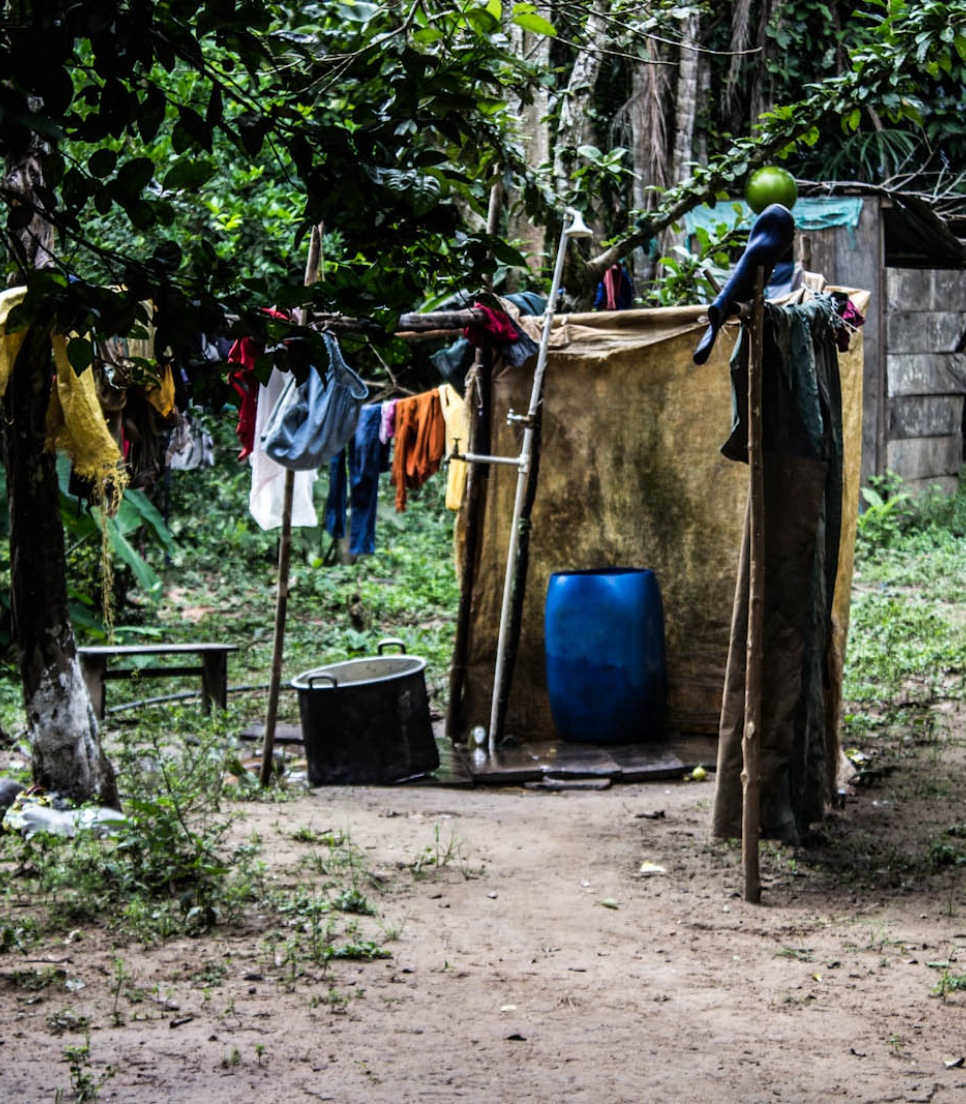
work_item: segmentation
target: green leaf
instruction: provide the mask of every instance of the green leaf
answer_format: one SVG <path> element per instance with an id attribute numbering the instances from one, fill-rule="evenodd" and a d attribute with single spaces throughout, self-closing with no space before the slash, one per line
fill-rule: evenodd
<path id="1" fill-rule="evenodd" d="M 478 32 L 485 35 L 492 33 L 499 28 L 499 21 L 486 8 L 471 8 L 464 13 L 465 21 Z"/>
<path id="2" fill-rule="evenodd" d="M 211 160 L 189 157 L 183 157 L 178 159 L 165 176 L 163 182 L 164 189 L 173 191 L 180 189 L 197 190 L 214 176 L 218 170 L 217 165 Z"/>
<path id="3" fill-rule="evenodd" d="M 93 350 L 89 339 L 75 336 L 70 338 L 67 343 L 67 356 L 72 367 L 78 375 L 90 367 L 93 360 Z"/>
<path id="4" fill-rule="evenodd" d="M 139 525 L 144 524 L 149 525 L 170 554 L 176 551 L 176 543 L 162 516 L 150 499 L 141 490 L 129 489 L 125 491 L 123 502 L 137 515 Z"/>
<path id="5" fill-rule="evenodd" d="M 527 269 L 527 260 L 517 249 L 500 239 L 491 239 L 491 247 L 495 258 L 499 261 L 506 265 L 522 269 Z"/>
<path id="6" fill-rule="evenodd" d="M 373 3 L 361 2 L 361 0 L 350 0 L 350 2 L 345 2 L 338 5 L 338 11 L 342 18 L 355 23 L 366 23 L 375 18 L 379 13 L 379 6 Z"/>
<path id="7" fill-rule="evenodd" d="M 167 99 L 164 93 L 158 87 L 151 85 L 140 103 L 137 115 L 137 126 L 139 135 L 144 142 L 150 142 L 156 137 L 164 119 L 167 105 Z"/>
<path id="8" fill-rule="evenodd" d="M 88 162 L 88 169 L 93 176 L 102 179 L 108 177 L 114 171 L 117 161 L 117 154 L 109 148 L 100 148 L 93 153 Z"/>
<path id="9" fill-rule="evenodd" d="M 212 152 L 212 129 L 201 115 L 193 109 L 181 104 L 178 108 L 179 126 L 183 134 L 187 135 L 192 145 L 196 145 L 209 152 Z"/>
<path id="10" fill-rule="evenodd" d="M 548 37 L 557 37 L 557 32 L 551 23 L 543 17 L 534 13 L 528 13 L 512 17 L 512 22 L 525 30 Z"/>
<path id="11" fill-rule="evenodd" d="M 223 99 L 220 85 L 214 83 L 211 93 L 205 115 L 205 125 L 211 132 L 221 122 L 224 112 Z"/>
<path id="12" fill-rule="evenodd" d="M 262 117 L 247 112 L 239 118 L 238 123 L 240 136 L 245 150 L 252 158 L 256 157 L 261 150 L 268 130 L 268 121 Z"/>
<path id="13" fill-rule="evenodd" d="M 108 518 L 107 523 L 108 538 L 113 549 L 118 556 L 131 570 L 140 585 L 148 595 L 154 598 L 159 598 L 163 587 L 160 578 L 122 534 L 114 519 Z"/>
<path id="14" fill-rule="evenodd" d="M 111 191 L 113 198 L 125 205 L 133 203 L 150 183 L 153 177 L 155 165 L 151 159 L 144 157 L 139 157 L 125 162 L 119 167 L 115 178 L 111 183 Z"/>

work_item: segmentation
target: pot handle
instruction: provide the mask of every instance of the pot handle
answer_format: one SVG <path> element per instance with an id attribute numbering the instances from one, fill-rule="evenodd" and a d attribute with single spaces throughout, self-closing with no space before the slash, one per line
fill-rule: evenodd
<path id="1" fill-rule="evenodd" d="M 403 640 L 396 638 L 388 638 L 379 642 L 377 646 L 377 651 L 379 655 L 382 655 L 384 648 L 391 646 L 398 646 L 402 653 L 406 654 L 406 647 Z"/>
<path id="2" fill-rule="evenodd" d="M 310 675 L 307 679 L 308 688 L 312 690 L 314 682 L 321 681 L 326 681 L 331 684 L 334 688 L 338 688 L 338 683 L 336 678 L 330 675 L 318 673 L 318 674 Z"/>

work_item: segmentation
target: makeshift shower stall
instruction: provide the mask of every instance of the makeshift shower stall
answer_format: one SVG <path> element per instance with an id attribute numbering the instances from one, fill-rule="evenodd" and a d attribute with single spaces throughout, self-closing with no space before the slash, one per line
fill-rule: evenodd
<path id="1" fill-rule="evenodd" d="M 653 569 L 660 586 L 665 614 L 668 691 L 667 732 L 681 735 L 717 735 L 748 484 L 747 466 L 724 459 L 719 450 L 734 423 L 728 362 L 738 330 L 737 322 L 725 326 L 706 365 L 692 364 L 693 350 L 705 327 L 702 307 L 566 315 L 555 319 L 544 383 L 538 481 L 530 524 L 526 590 L 504 729 L 507 738 L 556 741 L 546 686 L 544 612 L 548 581 L 554 571 L 618 566 Z M 457 548 L 464 598 L 454 660 L 448 732 L 457 740 L 488 722 L 515 480 L 512 468 L 477 465 L 478 492 L 468 495 L 459 519 Z M 840 359 L 844 415 L 844 520 L 835 604 L 836 646 L 841 657 L 847 623 L 861 456 L 862 420 L 862 335 Z M 498 362 L 473 382 L 468 393 L 475 451 L 511 457 L 519 452 L 520 427 L 506 415 L 526 410 L 532 382 L 532 364 L 514 370 Z M 861 310 L 869 304 L 867 294 L 853 296 Z"/>

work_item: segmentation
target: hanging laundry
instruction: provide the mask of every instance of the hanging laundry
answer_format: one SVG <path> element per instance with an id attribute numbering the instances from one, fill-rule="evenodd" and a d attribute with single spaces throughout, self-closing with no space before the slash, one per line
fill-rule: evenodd
<path id="1" fill-rule="evenodd" d="M 766 303 L 762 347 L 762 458 L 764 481 L 764 635 L 761 680 L 762 710 L 758 736 L 761 752 L 761 836 L 793 843 L 824 813 L 829 767 L 837 762 L 839 703 L 832 678 L 833 616 L 842 527 L 843 476 L 842 399 L 834 331 L 835 305 L 829 296 L 820 296 L 804 304 L 780 307 Z M 749 586 L 749 535 L 747 514 L 720 720 L 713 834 L 720 839 L 740 835 Z M 748 332 L 743 329 L 732 357 L 732 385 L 736 423 L 722 451 L 727 458 L 747 463 Z"/>
<path id="2" fill-rule="evenodd" d="M 837 348 L 841 352 L 847 352 L 849 348 L 852 334 L 865 324 L 865 317 L 852 301 L 845 296 L 844 303 L 838 294 L 834 294 L 838 323 L 835 328 L 835 339 Z"/>
<path id="3" fill-rule="evenodd" d="M 375 550 L 375 535 L 379 474 L 389 469 L 389 445 L 381 443 L 380 434 L 384 404 L 373 404 L 362 407 L 355 432 L 346 447 L 329 464 L 329 489 L 325 506 L 324 523 L 326 531 L 337 541 L 346 535 L 346 506 L 352 508 L 349 523 L 349 552 L 354 555 L 373 554 Z"/>
<path id="4" fill-rule="evenodd" d="M 241 399 L 236 434 L 241 446 L 238 460 L 247 459 L 253 452 L 256 439 L 255 435 L 257 412 L 257 404 L 260 392 L 260 384 L 254 370 L 258 359 L 264 351 L 263 345 L 255 338 L 246 336 L 235 341 L 228 353 L 228 363 L 240 365 L 239 370 L 230 374 L 229 382 Z M 264 312 L 275 319 L 287 320 L 288 315 L 271 308 Z"/>
<path id="5" fill-rule="evenodd" d="M 214 447 L 212 438 L 192 416 L 190 410 L 179 414 L 178 420 L 171 434 L 165 456 L 165 462 L 170 469 L 185 471 L 214 466 Z"/>
<path id="6" fill-rule="evenodd" d="M 608 268 L 598 286 L 593 306 L 595 310 L 605 310 L 610 311 L 631 309 L 634 304 L 634 288 L 627 268 L 618 262 Z"/>
<path id="7" fill-rule="evenodd" d="M 47 440 L 52 446 L 62 448 L 70 457 L 74 469 L 82 479 L 92 481 L 103 491 L 109 483 L 116 490 L 118 501 L 128 476 L 120 466 L 121 457 L 117 444 L 111 436 L 98 403 L 95 382 L 91 371 L 76 375 L 67 355 L 67 340 L 63 335 L 53 334 L 52 341 L 56 372 L 46 419 Z"/>
<path id="8" fill-rule="evenodd" d="M 26 295 L 26 287 L 16 287 L 0 292 L 0 398 L 5 391 L 9 377 L 26 334 L 26 328 L 13 329 L 8 332 L 7 322 L 9 314 L 22 303 Z"/>
<path id="9" fill-rule="evenodd" d="M 126 463 L 130 473 L 130 484 L 132 488 L 148 488 L 154 485 L 161 476 L 165 460 L 164 440 L 166 428 L 173 419 L 163 419 L 156 408 L 149 400 L 144 388 L 133 386 L 128 388 L 122 418 L 122 446 Z"/>
<path id="10" fill-rule="evenodd" d="M 381 405 L 381 416 L 379 432 L 379 439 L 382 444 L 388 444 L 394 436 L 395 432 L 395 409 L 397 400 L 388 400 Z"/>
<path id="11" fill-rule="evenodd" d="M 454 451 L 465 452 L 469 449 L 469 422 L 464 400 L 450 384 L 442 384 L 439 389 L 440 398 L 446 430 L 446 453 L 449 457 Z M 467 465 L 465 461 L 456 459 L 449 459 L 445 505 L 452 510 L 459 510 L 463 499 L 467 478 Z"/>
<path id="12" fill-rule="evenodd" d="M 506 363 L 512 367 L 519 367 L 537 353 L 538 345 L 523 330 L 518 328 L 510 317 L 505 311 L 477 302 L 473 308 L 483 315 L 483 322 L 464 328 L 464 337 L 473 345 L 482 345 L 488 342 L 495 346 Z"/>
<path id="13" fill-rule="evenodd" d="M 241 399 L 236 434 L 241 447 L 238 459 L 243 460 L 251 456 L 254 449 L 259 383 L 254 371 L 255 364 L 263 348 L 254 338 L 244 337 L 233 343 L 228 356 L 229 363 L 239 365 L 239 370 L 231 373 L 229 379 L 231 385 Z"/>
<path id="14" fill-rule="evenodd" d="M 260 447 L 256 446 L 250 455 L 252 474 L 249 508 L 254 519 L 263 530 L 281 527 L 286 469 L 268 457 Z M 297 472 L 294 476 L 292 515 L 292 526 L 314 527 L 319 524 L 313 501 L 312 489 L 316 476 L 315 472 Z M 260 387 L 255 407 L 254 440 L 258 440 L 273 407 L 287 384 L 289 376 L 274 368 L 267 385 Z"/>
<path id="15" fill-rule="evenodd" d="M 170 417 L 175 410 L 175 381 L 171 363 L 158 364 L 158 384 L 146 384 L 141 387 L 145 397 L 164 419 Z"/>
<path id="16" fill-rule="evenodd" d="M 315 366 L 311 366 L 306 380 L 300 385 L 293 375 L 272 411 L 259 439 L 265 452 L 284 467 L 296 471 L 316 471 L 340 452 L 354 433 L 362 404 L 368 396 L 368 389 L 363 381 L 345 362 L 338 343 L 333 335 L 322 334 L 328 355 L 328 366 L 324 376 Z"/>
<path id="17" fill-rule="evenodd" d="M 404 512 L 406 508 L 407 490 L 419 488 L 427 479 L 438 471 L 445 451 L 445 425 L 438 388 L 413 397 L 398 400 L 395 410 L 395 451 L 393 459 L 391 483 L 396 487 L 396 512 Z"/>

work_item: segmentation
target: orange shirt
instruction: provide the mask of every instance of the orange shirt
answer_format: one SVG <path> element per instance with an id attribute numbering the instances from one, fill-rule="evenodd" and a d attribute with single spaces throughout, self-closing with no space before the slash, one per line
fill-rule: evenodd
<path id="1" fill-rule="evenodd" d="M 438 471 L 445 452 L 445 424 L 438 388 L 419 395 L 397 401 L 395 412 L 395 450 L 393 460 L 391 482 L 396 488 L 396 510 L 403 513 L 406 508 L 407 489 L 417 489 L 432 475 Z"/>

